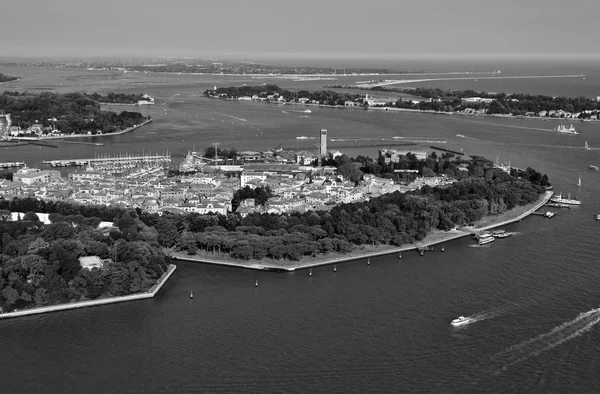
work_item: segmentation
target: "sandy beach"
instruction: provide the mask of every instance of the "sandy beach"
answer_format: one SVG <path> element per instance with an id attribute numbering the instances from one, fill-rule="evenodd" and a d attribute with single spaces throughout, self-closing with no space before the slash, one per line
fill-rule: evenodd
<path id="1" fill-rule="evenodd" d="M 441 244 L 483 231 L 507 225 L 521 220 L 539 209 L 547 203 L 554 194 L 550 190 L 541 195 L 537 202 L 515 208 L 500 215 L 484 217 L 474 226 L 456 230 L 447 231 L 435 230 L 426 236 L 422 241 L 397 247 L 386 245 L 369 246 L 364 244 L 356 248 L 348 255 L 331 254 L 314 257 L 304 257 L 300 260 L 295 262 L 268 259 L 243 261 L 234 259 L 228 256 L 215 256 L 208 253 L 190 256 L 185 253 L 175 252 L 170 253 L 174 259 L 211 264 L 261 270 L 292 271 L 326 265 L 334 264 L 390 254 L 412 251 Z"/>

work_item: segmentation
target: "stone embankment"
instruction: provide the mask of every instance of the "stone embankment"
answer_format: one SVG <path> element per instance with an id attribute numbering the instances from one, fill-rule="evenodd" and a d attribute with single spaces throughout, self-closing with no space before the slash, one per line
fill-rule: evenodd
<path id="1" fill-rule="evenodd" d="M 466 231 L 457 231 L 449 232 L 434 241 L 428 242 L 423 242 L 395 248 L 388 248 L 378 251 L 357 254 L 352 253 L 348 256 L 340 256 L 320 259 L 315 261 L 299 261 L 284 265 L 280 265 L 273 263 L 264 262 L 258 263 L 252 263 L 239 261 L 230 261 L 191 256 L 187 256 L 182 253 L 173 254 L 173 258 L 179 260 L 234 267 L 267 271 L 292 271 L 346 262 L 380 256 L 427 248 L 475 234 L 479 232 L 503 226 L 520 221 L 539 209 L 549 201 L 554 193 L 548 190 L 533 207 L 517 216 L 500 222 L 494 223 L 481 227 L 473 227 Z"/>
<path id="2" fill-rule="evenodd" d="M 107 304 L 153 298 L 175 271 L 177 267 L 174 265 L 170 265 L 166 272 L 161 277 L 155 285 L 150 288 L 147 292 L 123 296 L 99 299 L 88 301 L 74 302 L 66 304 L 57 305 L 35 308 L 31 308 L 10 312 L 0 314 L 0 319 L 4 319 L 24 316 L 80 308 Z"/>

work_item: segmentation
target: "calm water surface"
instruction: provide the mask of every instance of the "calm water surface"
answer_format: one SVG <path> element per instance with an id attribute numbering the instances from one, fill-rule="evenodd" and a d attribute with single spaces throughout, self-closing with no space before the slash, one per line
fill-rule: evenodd
<path id="1" fill-rule="evenodd" d="M 446 141 L 445 146 L 524 167 L 529 165 L 550 176 L 557 190 L 578 195 L 584 205 L 561 212 L 551 221 L 534 216 L 506 228 L 518 234 L 479 248 L 468 238 L 446 244 L 444 253 L 404 253 L 402 261 L 392 256 L 338 265 L 336 274 L 328 267 L 291 273 L 266 273 L 178 262 L 178 270 L 155 299 L 0 321 L 0 341 L 4 355 L 0 367 L 4 371 L 3 392 L 126 392 L 130 393 L 189 392 L 470 392 L 493 391 L 545 392 L 591 392 L 598 388 L 598 360 L 600 356 L 600 295 L 598 262 L 600 226 L 592 217 L 600 211 L 600 173 L 587 170 L 587 164 L 600 164 L 598 123 L 576 123 L 580 136 L 563 136 L 550 131 L 556 122 L 473 118 L 315 108 L 311 114 L 300 114 L 300 107 L 212 101 L 201 97 L 202 91 L 218 82 L 207 77 L 171 76 L 160 83 L 132 78 L 131 92 L 142 90 L 157 98 L 156 106 L 142 110 L 156 118 L 150 126 L 107 140 L 107 146 L 64 145 L 57 149 L 32 147 L 5 149 L 0 154 L 1 161 L 25 160 L 32 166 L 45 159 L 80 158 L 106 153 L 169 149 L 176 158 L 194 147 L 202 149 L 219 140 L 223 148 L 262 149 L 280 144 L 310 148 L 311 140 L 296 140 L 296 136 L 315 136 L 321 127 L 329 129 L 331 138 L 403 138 Z M 28 86 L 73 86 L 75 73 L 62 70 L 33 74 Z M 97 89 L 117 83 L 104 76 L 93 78 L 79 78 L 84 89 Z M 463 328 L 453 328 L 448 322 L 459 315 L 474 315 L 478 322 Z M 351 155 L 377 153 L 377 147 L 339 149 Z M 586 139 L 593 150 L 582 149 Z M 580 174 L 583 187 L 575 186 Z"/>

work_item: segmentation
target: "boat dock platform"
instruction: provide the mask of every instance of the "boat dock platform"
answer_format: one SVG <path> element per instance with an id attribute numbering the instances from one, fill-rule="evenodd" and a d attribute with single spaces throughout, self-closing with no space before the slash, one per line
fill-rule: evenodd
<path id="1" fill-rule="evenodd" d="M 545 206 L 556 208 L 564 208 L 571 209 L 571 205 L 567 204 L 559 203 L 549 203 Z"/>
<path id="2" fill-rule="evenodd" d="M 23 162 L 7 162 L 3 163 L 0 163 L 0 168 L 8 168 L 21 167 L 25 165 L 25 163 Z"/>
<path id="3" fill-rule="evenodd" d="M 535 215 L 542 216 L 549 219 L 555 216 L 556 214 L 556 212 L 548 211 L 544 212 L 532 212 L 532 215 Z"/>
<path id="4" fill-rule="evenodd" d="M 129 166 L 134 166 L 140 164 L 171 163 L 171 156 L 168 152 L 165 154 L 124 154 L 113 156 L 108 156 L 98 157 L 91 159 L 69 159 L 57 160 L 43 161 L 43 164 L 50 165 L 55 167 L 72 166 L 78 166 L 89 165 L 95 168 L 97 167 L 101 168 Z"/>

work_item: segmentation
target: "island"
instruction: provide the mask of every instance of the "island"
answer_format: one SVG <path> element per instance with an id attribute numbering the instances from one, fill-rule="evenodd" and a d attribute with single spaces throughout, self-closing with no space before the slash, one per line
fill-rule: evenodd
<path id="1" fill-rule="evenodd" d="M 10 119 L 10 123 L 4 130 L 0 127 L 0 137 L 17 139 L 22 138 L 36 139 L 49 138 L 62 138 L 92 136 L 100 136 L 120 134 L 134 129 L 152 121 L 151 117 L 147 117 L 138 112 L 124 111 L 118 113 L 102 110 L 100 102 L 111 102 L 115 100 L 133 100 L 143 96 L 114 95 L 102 96 L 97 94 L 89 95 L 78 93 L 59 94 L 46 92 L 42 93 L 16 92 L 5 91 L 0 96 L 0 106 Z"/>
<path id="2" fill-rule="evenodd" d="M 49 215 L 49 220 L 44 222 L 32 211 L 20 214 L 16 220 L 10 220 L 13 213 L 5 209 L 0 209 L 0 232 L 2 236 L 0 243 L 0 318 L 65 309 L 152 297 L 175 268 L 170 265 L 171 260 L 157 243 L 157 230 L 148 227 L 126 212 L 105 227 L 99 227 L 101 218 L 55 214 Z"/>
<path id="3" fill-rule="evenodd" d="M 11 76 L 1 73 L 0 74 L 0 83 L 7 82 L 15 81 L 19 79 L 20 78 Z"/>
<path id="4" fill-rule="evenodd" d="M 253 101 L 283 104 L 295 104 L 350 108 L 376 108 L 388 110 L 399 110 L 462 115 L 552 119 L 573 119 L 589 121 L 598 121 L 600 116 L 600 101 L 583 97 L 553 97 L 540 95 L 493 93 L 479 92 L 470 90 L 460 91 L 425 88 L 407 89 L 378 87 L 364 88 L 353 86 L 327 86 L 331 90 L 309 91 L 304 90 L 294 91 L 285 90 L 274 84 L 256 86 L 224 87 L 206 90 L 203 96 L 226 100 Z M 356 92 L 367 90 L 365 94 Z"/>

